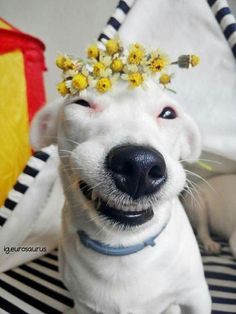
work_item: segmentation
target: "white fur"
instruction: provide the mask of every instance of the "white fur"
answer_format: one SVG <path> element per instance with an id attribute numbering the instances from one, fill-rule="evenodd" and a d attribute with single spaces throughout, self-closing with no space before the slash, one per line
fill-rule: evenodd
<path id="1" fill-rule="evenodd" d="M 222 175 L 213 177 L 208 180 L 208 185 L 204 182 L 199 185 L 195 194 L 195 201 L 189 196 L 184 200 L 185 208 L 200 240 L 203 244 L 206 252 L 210 254 L 220 254 L 220 244 L 213 241 L 210 235 L 210 231 L 228 240 L 233 254 L 236 258 L 236 202 L 235 198 L 236 184 L 236 174 L 231 175 Z"/>
<path id="2" fill-rule="evenodd" d="M 79 97 L 71 97 L 54 105 L 45 107 L 35 120 L 32 135 L 32 143 L 42 145 L 49 132 L 51 138 L 57 138 L 61 165 L 60 171 L 66 197 L 62 220 L 63 232 L 61 239 L 60 262 L 60 269 L 65 283 L 74 298 L 76 311 L 81 314 L 155 314 L 162 313 L 172 304 L 180 304 L 183 313 L 196 314 L 209 314 L 211 306 L 210 298 L 196 241 L 188 220 L 177 196 L 185 184 L 185 173 L 178 159 L 193 161 L 198 158 L 200 151 L 200 139 L 199 132 L 195 124 L 176 102 L 164 93 L 153 81 L 149 80 L 146 89 L 138 88 L 130 91 L 124 82 L 117 83 L 115 90 L 101 96 L 92 90 L 83 92 L 82 98 L 87 99 L 95 109 L 84 107 L 72 102 Z M 117 190 L 104 165 L 104 160 L 109 151 L 115 146 L 124 143 L 152 146 L 164 156 L 167 168 L 168 179 L 158 194 L 135 201 L 126 195 Z M 78 185 L 80 178 L 94 188 L 93 197 L 99 195 L 110 204 L 125 210 L 140 209 L 152 206 L 154 210 L 154 217 L 148 222 L 138 227 L 125 230 L 106 221 L 97 215 L 93 202 L 86 199 L 81 192 Z M 127 246 L 141 242 L 158 232 L 166 223 L 167 225 L 156 241 L 156 246 L 147 248 L 133 255 L 121 257 L 104 256 L 84 247 L 80 242 L 77 233 L 80 228 L 85 231 L 89 236 L 106 244 Z M 178 118 L 171 120 L 157 118 L 165 106 L 170 106 L 178 112 Z M 44 122 L 44 112 L 48 122 L 49 116 L 53 119 L 51 123 Z"/>

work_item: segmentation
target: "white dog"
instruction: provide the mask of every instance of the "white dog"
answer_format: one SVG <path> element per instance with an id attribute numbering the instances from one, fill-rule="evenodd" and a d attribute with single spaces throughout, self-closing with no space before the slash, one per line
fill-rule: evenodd
<path id="1" fill-rule="evenodd" d="M 185 173 L 179 160 L 196 161 L 200 152 L 200 136 L 196 125 L 186 113 L 150 79 L 145 90 L 141 88 L 128 90 L 125 83 L 119 81 L 112 92 L 101 95 L 92 90 L 84 92 L 83 96 L 74 96 L 47 106 L 37 116 L 32 127 L 32 140 L 36 148 L 52 143 L 56 137 L 62 164 L 60 170 L 66 198 L 63 214 L 60 260 L 60 269 L 65 283 L 74 299 L 76 312 L 80 314 L 156 314 L 165 312 L 171 304 L 179 304 L 183 313 L 196 314 L 209 314 L 211 310 L 211 303 L 198 248 L 194 235 L 183 208 L 178 199 L 178 195 L 185 185 Z"/>
<path id="2" fill-rule="evenodd" d="M 197 191 L 195 193 L 195 201 L 188 195 L 183 202 L 187 213 L 193 226 L 196 230 L 199 240 L 203 243 L 205 251 L 210 254 L 219 254 L 221 249 L 220 244 L 212 240 L 210 235 L 210 231 L 228 240 L 233 254 L 236 258 L 236 203 L 235 199 L 236 183 L 236 175 L 226 175 L 214 176 L 208 180 L 208 185 L 203 182 L 197 187 Z"/>

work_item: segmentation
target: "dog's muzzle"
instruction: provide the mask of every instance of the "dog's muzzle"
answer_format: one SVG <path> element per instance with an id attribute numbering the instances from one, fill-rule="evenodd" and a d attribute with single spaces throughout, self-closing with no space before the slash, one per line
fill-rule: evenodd
<path id="1" fill-rule="evenodd" d="M 150 195 L 158 191 L 165 181 L 167 176 L 166 171 L 166 166 L 165 161 L 161 153 L 152 148 L 143 146 L 133 145 L 124 145 L 122 146 L 117 146 L 110 151 L 106 159 L 106 165 L 111 174 L 117 188 L 121 191 L 129 195 L 133 199 L 135 200 L 141 197 Z"/>
<path id="2" fill-rule="evenodd" d="M 142 197 L 151 195 L 158 191 L 164 183 L 167 177 L 166 170 L 166 165 L 162 154 L 154 149 L 149 147 L 134 145 L 122 145 L 114 148 L 110 151 L 105 160 L 105 168 L 109 171 L 117 189 L 134 200 L 137 200 Z M 100 215 L 113 223 L 128 227 L 141 225 L 150 220 L 154 215 L 152 207 L 141 210 L 131 210 L 127 207 L 123 209 L 110 206 L 107 201 L 103 200 L 102 197 L 98 197 L 94 200 L 94 207 Z M 93 190 L 84 181 L 80 181 L 80 188 L 87 199 L 92 200 L 92 196 Z"/>
<path id="3" fill-rule="evenodd" d="M 152 218 L 154 214 L 153 211 L 152 207 L 150 207 L 144 210 L 135 211 L 135 210 L 130 211 L 118 209 L 114 207 L 109 206 L 107 202 L 103 201 L 102 198 L 98 197 L 94 202 L 94 206 L 97 211 L 99 215 L 107 219 L 113 223 L 120 225 L 123 227 L 129 227 L 141 225 L 143 224 Z M 84 195 L 88 200 L 92 201 L 92 195 L 93 191 L 84 181 L 80 181 L 79 183 L 80 189 Z"/>

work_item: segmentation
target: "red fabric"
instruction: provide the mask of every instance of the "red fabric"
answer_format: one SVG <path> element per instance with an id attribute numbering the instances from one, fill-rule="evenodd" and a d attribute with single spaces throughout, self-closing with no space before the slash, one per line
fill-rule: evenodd
<path id="1" fill-rule="evenodd" d="M 44 60 L 42 60 L 42 54 L 40 50 L 33 49 L 29 50 L 24 51 L 25 72 L 27 85 L 28 112 L 30 123 L 35 113 L 44 105 L 46 100 L 45 96 L 45 92 L 43 78 L 43 72 L 45 69 Z"/>
<path id="2" fill-rule="evenodd" d="M 27 91 L 28 109 L 29 121 L 31 121 L 34 115 L 40 108 L 45 102 L 45 92 L 43 78 L 43 71 L 46 70 L 44 58 L 44 54 L 45 47 L 43 43 L 38 39 L 27 34 L 25 34 L 16 29 L 12 30 L 0 29 L 0 55 L 12 51 L 17 50 L 21 50 L 24 56 L 25 71 Z"/>

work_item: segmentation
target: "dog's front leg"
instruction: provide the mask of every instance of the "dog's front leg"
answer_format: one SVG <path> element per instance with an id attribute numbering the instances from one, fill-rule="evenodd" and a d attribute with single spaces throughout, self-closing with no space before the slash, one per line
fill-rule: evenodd
<path id="1" fill-rule="evenodd" d="M 182 314 L 210 314 L 211 312 L 211 305 L 212 305 L 210 296 L 207 287 L 203 287 L 205 288 L 200 288 L 196 290 L 190 294 L 187 295 L 185 299 L 180 305 Z"/>

